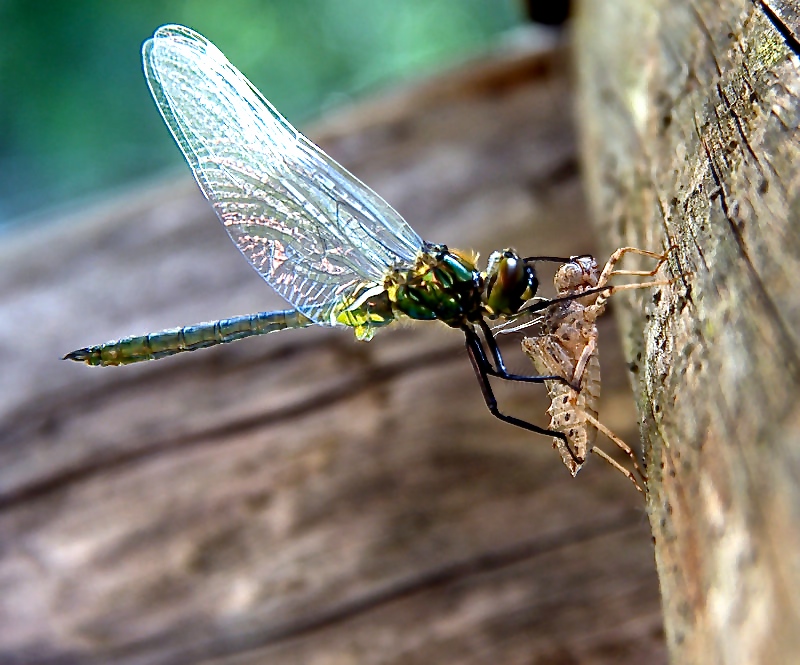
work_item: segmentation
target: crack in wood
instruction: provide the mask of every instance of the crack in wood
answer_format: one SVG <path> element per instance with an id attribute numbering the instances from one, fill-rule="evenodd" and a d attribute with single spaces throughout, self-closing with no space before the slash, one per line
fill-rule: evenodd
<path id="1" fill-rule="evenodd" d="M 795 0 L 740 0 L 724 3 L 623 0 L 613 3 L 583 3 L 577 17 L 579 80 L 587 149 L 585 171 L 596 216 L 618 245 L 661 237 L 664 214 L 653 201 L 665 201 L 681 258 L 693 268 L 691 303 L 682 310 L 657 310 L 655 323 L 631 313 L 623 338 L 632 339 L 639 328 L 649 325 L 650 338 L 642 356 L 637 402 L 644 415 L 641 429 L 651 466 L 649 502 L 671 659 L 680 663 L 731 662 L 754 663 L 791 662 L 798 651 L 797 600 L 787 589 L 796 588 L 796 527 L 791 508 L 797 504 L 797 397 L 800 373 L 796 276 L 798 179 L 797 138 L 800 4 Z M 656 184 L 633 181 L 629 190 L 614 189 L 611 168 L 622 178 L 650 169 Z M 606 91 L 639 103 L 622 119 Z M 617 220 L 619 209 L 637 214 L 622 231 Z M 641 141 L 651 155 L 629 149 Z M 650 122 L 631 123 L 638 113 Z"/>
<path id="2" fill-rule="evenodd" d="M 737 128 L 742 143 L 750 154 L 758 171 L 763 178 L 765 175 L 762 164 L 752 146 L 742 124 L 741 119 L 725 93 L 719 81 L 716 86 L 719 97 L 723 102 L 728 111 L 730 116 Z M 722 133 L 719 116 L 715 108 L 715 114 L 718 119 L 718 124 Z M 748 81 L 747 83 L 748 87 L 752 88 Z"/>
<path id="3" fill-rule="evenodd" d="M 211 363 L 224 368 L 228 377 L 251 369 L 255 365 L 268 364 L 276 359 L 282 362 L 310 351 L 315 353 L 319 348 L 318 343 L 294 342 L 273 347 L 267 352 L 243 362 L 217 362 L 207 354 L 205 362 L 172 362 L 172 358 L 164 362 L 152 362 L 145 373 L 127 372 L 121 367 L 107 368 L 99 371 L 117 374 L 113 383 L 93 384 L 91 388 L 80 390 L 73 387 L 67 391 L 61 390 L 48 394 L 37 394 L 35 401 L 23 404 L 3 416 L 2 421 L 15 424 L 15 428 L 8 427 L 0 431 L 0 446 L 12 445 L 28 436 L 34 435 L 53 421 L 60 421 L 66 413 L 84 412 L 98 409 L 111 402 L 119 402 L 121 394 L 160 385 L 166 377 L 173 382 L 183 381 L 199 374 L 207 376 L 207 368 Z M 42 422 L 42 413 L 48 414 L 48 422 Z M 222 349 L 217 358 L 225 357 Z M 97 372 L 96 368 L 89 368 L 89 372 Z"/>
<path id="4" fill-rule="evenodd" d="M 243 418 L 182 436 L 157 440 L 143 446 L 76 467 L 63 469 L 49 476 L 38 479 L 4 494 L 0 494 L 0 513 L 25 503 L 44 498 L 72 484 L 83 482 L 91 477 L 165 454 L 170 454 L 184 449 L 207 445 L 217 445 L 217 441 L 301 417 L 309 413 L 322 411 L 376 387 L 417 371 L 454 362 L 459 359 L 455 351 L 464 348 L 460 346 L 443 348 L 380 366 L 367 368 L 364 372 L 347 381 L 289 405 L 265 413 Z"/>
<path id="5" fill-rule="evenodd" d="M 800 55 L 800 15 L 796 3 L 789 3 L 778 0 L 772 0 L 768 3 L 767 0 L 754 0 L 754 4 L 762 10 L 768 19 L 782 36 L 790 50 L 792 50 L 796 55 Z M 792 22 L 791 26 L 788 21 Z"/>
<path id="6" fill-rule="evenodd" d="M 722 71 L 719 64 L 714 47 L 715 43 L 711 32 L 706 23 L 702 12 L 697 8 L 696 4 L 692 3 L 690 5 L 690 9 L 693 14 L 698 26 L 705 35 L 708 43 L 709 44 L 708 53 L 713 63 L 718 76 L 720 79 L 722 76 Z"/>
<path id="7" fill-rule="evenodd" d="M 698 134 L 701 143 L 706 156 L 711 175 L 720 191 L 719 200 L 724 217 L 728 223 L 739 250 L 739 257 L 746 267 L 751 283 L 758 290 L 759 300 L 768 311 L 775 324 L 781 344 L 783 357 L 788 361 L 787 369 L 791 369 L 791 374 L 795 383 L 800 383 L 800 357 L 792 341 L 791 335 L 781 314 L 781 310 L 771 298 L 767 289 L 751 260 L 745 247 L 743 238 L 735 220 L 729 209 L 724 183 L 720 176 L 715 163 L 714 156 L 704 136 Z M 697 120 L 695 116 L 695 126 L 697 129 Z M 718 124 L 721 133 L 722 127 Z"/>
<path id="8" fill-rule="evenodd" d="M 594 519 L 558 532 L 516 543 L 506 548 L 476 554 L 468 558 L 449 562 L 435 568 L 424 570 L 359 597 L 353 598 L 301 618 L 266 627 L 262 630 L 239 634 L 226 641 L 212 641 L 205 645 L 194 644 L 191 654 L 184 651 L 169 654 L 158 659 L 161 665 L 181 665 L 194 660 L 189 656 L 202 653 L 203 659 L 245 656 L 250 652 L 279 646 L 283 643 L 309 636 L 354 620 L 392 604 L 482 575 L 490 574 L 527 561 L 601 538 L 640 529 L 642 514 L 640 510 L 624 510 L 604 519 Z M 107 655 L 116 658 L 137 654 L 144 646 L 140 643 L 125 649 Z"/>

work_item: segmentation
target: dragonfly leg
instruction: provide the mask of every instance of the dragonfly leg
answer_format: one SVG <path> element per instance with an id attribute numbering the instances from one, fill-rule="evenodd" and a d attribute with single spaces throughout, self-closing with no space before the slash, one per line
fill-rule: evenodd
<path id="1" fill-rule="evenodd" d="M 552 305 L 577 299 L 596 294 L 608 297 L 615 291 L 622 290 L 644 288 L 651 286 L 658 286 L 671 284 L 679 278 L 638 284 L 618 285 L 614 286 L 605 284 L 610 276 L 625 274 L 629 275 L 650 276 L 655 275 L 666 260 L 670 252 L 678 246 L 672 245 L 662 255 L 635 248 L 621 248 L 611 257 L 599 279 L 598 286 L 583 291 L 549 299 L 542 299 L 523 308 L 517 313 L 521 315 L 529 315 L 546 309 Z M 651 271 L 614 271 L 614 265 L 620 259 L 621 254 L 631 252 L 658 259 L 658 265 Z M 581 258 L 587 257 L 591 255 L 582 255 L 572 258 Z M 534 259 L 538 257 L 530 257 Z"/>
<path id="2" fill-rule="evenodd" d="M 553 298 L 544 298 L 521 309 L 518 313 L 520 315 L 529 315 L 546 309 L 555 304 L 566 302 L 586 297 L 590 295 L 606 293 L 620 287 L 609 286 L 596 287 L 577 293 L 572 293 L 564 296 L 560 296 Z"/>
<path id="3" fill-rule="evenodd" d="M 501 413 L 489 381 L 489 375 L 499 376 L 489 362 L 477 333 L 473 329 L 465 327 L 466 348 L 471 361 L 483 396 L 487 407 L 493 416 L 503 421 L 529 431 L 548 436 L 553 436 L 563 441 L 575 463 L 580 466 L 585 460 L 580 459 L 571 448 L 564 433 L 544 428 L 524 420 Z M 553 377 L 522 377 L 542 382 Z"/>
<path id="4" fill-rule="evenodd" d="M 506 369 L 499 346 L 496 341 L 490 327 L 485 320 L 482 319 L 478 322 L 495 363 L 493 368 L 486 358 L 487 374 L 506 380 L 513 381 L 537 383 L 543 383 L 546 381 L 558 381 L 579 392 L 581 388 L 572 385 L 567 378 L 559 375 L 550 375 L 546 376 L 532 375 L 521 375 L 510 373 Z M 482 345 L 477 340 L 482 349 Z"/>
<path id="5" fill-rule="evenodd" d="M 549 256 L 537 256 L 527 257 L 523 259 L 525 263 L 532 262 L 552 262 L 564 264 L 583 258 L 593 258 L 592 255 L 586 254 L 581 254 L 583 255 L 572 256 L 568 258 Z"/>

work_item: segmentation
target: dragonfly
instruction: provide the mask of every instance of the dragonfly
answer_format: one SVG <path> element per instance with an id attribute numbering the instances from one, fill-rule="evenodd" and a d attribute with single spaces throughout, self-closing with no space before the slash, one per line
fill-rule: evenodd
<path id="1" fill-rule="evenodd" d="M 598 292 L 612 277 L 622 275 L 642 277 L 653 277 L 667 260 L 669 251 L 660 254 L 632 247 L 623 247 L 614 251 L 601 271 L 594 257 L 586 255 L 573 258 L 555 271 L 554 286 L 559 296 L 578 295 L 583 297 L 549 306 L 541 316 L 543 320 L 542 334 L 524 339 L 522 343 L 523 350 L 531 359 L 537 371 L 564 376 L 564 382 L 546 381 L 550 402 L 550 428 L 566 434 L 566 440 L 554 437 L 553 446 L 561 453 L 562 461 L 574 477 L 582 467 L 590 452 L 595 453 L 628 478 L 641 493 L 642 487 L 633 473 L 619 464 L 594 444 L 600 431 L 628 455 L 640 479 L 646 484 L 647 478 L 630 446 L 597 419 L 601 385 L 598 345 L 597 318 L 604 313 L 608 299 L 614 292 L 670 285 L 673 280 L 654 280 L 609 286 L 604 292 Z M 635 254 L 657 260 L 655 267 L 651 271 L 615 269 L 617 264 L 627 254 Z"/>
<path id="2" fill-rule="evenodd" d="M 509 373 L 488 321 L 509 319 L 543 309 L 559 299 L 530 303 L 537 291 L 536 261 L 564 263 L 568 258 L 545 256 L 523 258 L 511 248 L 491 253 L 485 271 L 477 268 L 477 255 L 422 240 L 412 227 L 383 199 L 295 129 L 209 40 L 187 27 L 168 25 L 160 27 L 142 48 L 144 74 L 161 115 L 187 161 L 198 184 L 238 249 L 267 283 L 291 305 L 290 309 L 257 313 L 124 338 L 71 351 L 63 358 L 97 366 L 125 365 L 284 330 L 314 325 L 351 328 L 358 340 L 369 341 L 377 330 L 399 319 L 436 320 L 461 331 L 487 407 L 496 418 L 527 430 L 557 437 L 566 443 L 566 435 L 501 412 L 488 378 L 535 383 L 565 380 L 557 375 L 532 376 Z"/>

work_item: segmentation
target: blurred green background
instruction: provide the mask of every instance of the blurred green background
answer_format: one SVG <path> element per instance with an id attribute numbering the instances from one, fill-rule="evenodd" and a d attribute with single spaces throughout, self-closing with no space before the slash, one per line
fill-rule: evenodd
<path id="1" fill-rule="evenodd" d="M 141 71 L 140 46 L 159 25 L 172 22 L 188 25 L 212 40 L 291 122 L 301 125 L 328 108 L 401 80 L 441 68 L 482 49 L 504 31 L 522 22 L 522 4 L 512 0 L 239 0 L 221 3 L 208 0 L 113 2 L 98 1 L 37 3 L 21 0 L 0 0 L 0 225 L 0 229 L 27 216 L 62 204 L 150 177 L 183 162 L 152 101 Z"/>

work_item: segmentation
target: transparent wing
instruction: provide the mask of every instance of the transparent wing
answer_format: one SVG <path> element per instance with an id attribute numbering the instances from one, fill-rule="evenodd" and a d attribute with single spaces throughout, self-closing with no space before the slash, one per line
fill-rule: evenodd
<path id="1" fill-rule="evenodd" d="M 215 46 L 197 33 L 180 25 L 162 26 L 143 46 L 144 73 L 161 113 L 190 166 L 199 185 L 239 249 L 262 276 L 285 299 L 317 323 L 335 325 L 336 305 L 353 293 L 359 284 L 381 281 L 390 266 L 410 267 L 423 244 L 421 239 L 390 205 L 293 128 Z"/>

